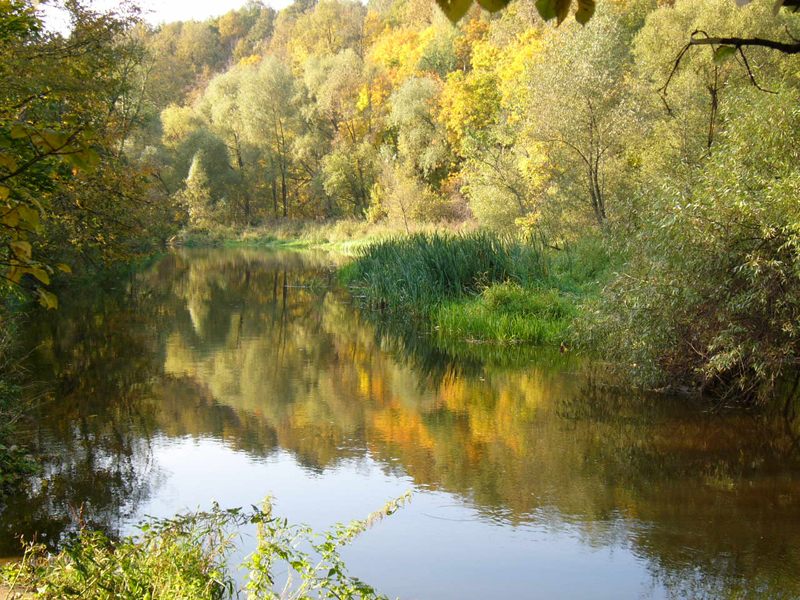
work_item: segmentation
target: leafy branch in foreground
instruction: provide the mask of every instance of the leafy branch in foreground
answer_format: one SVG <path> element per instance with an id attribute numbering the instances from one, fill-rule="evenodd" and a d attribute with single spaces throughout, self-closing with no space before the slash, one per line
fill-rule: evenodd
<path id="1" fill-rule="evenodd" d="M 273 516 L 271 498 L 249 513 L 237 508 L 224 510 L 215 505 L 210 512 L 197 512 L 162 520 L 151 519 L 140 526 L 141 535 L 117 541 L 100 532 L 84 531 L 56 555 L 48 554 L 43 544 L 28 544 L 22 560 L 0 570 L 0 582 L 8 587 L 8 594 L 23 592 L 45 600 L 156 600 L 216 600 L 238 596 L 239 591 L 226 562 L 239 536 L 238 527 L 256 523 L 258 530 L 258 546 L 243 566 L 248 568 L 247 594 L 252 600 L 273 599 L 329 598 L 374 600 L 387 598 L 349 574 L 338 551 L 371 526 L 410 501 L 409 492 L 365 518 L 346 525 L 339 524 L 319 535 L 306 525 L 290 525 L 285 518 Z M 276 589 L 276 574 L 288 571 L 289 575 Z"/>
<path id="2" fill-rule="evenodd" d="M 251 600 L 294 599 L 314 598 L 359 599 L 367 600 L 388 598 L 370 586 L 349 574 L 339 552 L 341 548 L 349 544 L 360 534 L 410 501 L 411 496 L 408 492 L 362 520 L 353 521 L 347 526 L 340 524 L 322 534 L 316 534 L 310 527 L 303 525 L 289 525 L 286 519 L 273 516 L 270 499 L 266 498 L 262 511 L 256 515 L 258 530 L 258 546 L 245 565 L 250 569 L 247 587 Z M 282 586 L 275 580 L 276 564 L 287 563 L 291 568 Z M 300 547 L 311 547 L 310 553 Z"/>

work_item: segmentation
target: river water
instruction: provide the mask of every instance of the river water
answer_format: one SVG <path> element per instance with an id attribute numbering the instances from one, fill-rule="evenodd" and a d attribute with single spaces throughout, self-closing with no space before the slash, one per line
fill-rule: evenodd
<path id="1" fill-rule="evenodd" d="M 185 509 L 249 506 L 272 494 L 277 513 L 319 529 L 364 516 L 411 489 L 414 501 L 356 540 L 343 554 L 352 573 L 391 597 L 430 599 L 800 598 L 800 426 L 782 410 L 712 413 L 688 401 L 591 386 L 591 366 L 569 354 L 525 347 L 447 346 L 399 318 L 389 324 L 358 310 L 347 293 L 336 286 L 335 257 L 328 254 L 219 249 L 176 251 L 108 293 L 65 293 L 60 310 L 31 325 L 30 390 L 45 390 L 57 400 L 40 403 L 23 437 L 48 455 L 41 475 L 0 514 L 0 557 L 19 554 L 19 535 L 56 545 L 75 530 L 77 512 L 88 525 L 127 535 L 144 515 L 168 516 Z"/>

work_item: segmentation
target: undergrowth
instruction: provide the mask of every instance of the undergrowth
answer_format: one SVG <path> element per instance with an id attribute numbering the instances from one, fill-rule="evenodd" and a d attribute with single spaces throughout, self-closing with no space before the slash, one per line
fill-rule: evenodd
<path id="1" fill-rule="evenodd" d="M 19 382 L 20 370 L 16 355 L 17 333 L 20 318 L 0 314 L 0 503 L 12 491 L 24 481 L 26 476 L 38 471 L 38 465 L 27 452 L 26 448 L 15 442 L 16 432 L 16 425 L 23 412 Z"/>

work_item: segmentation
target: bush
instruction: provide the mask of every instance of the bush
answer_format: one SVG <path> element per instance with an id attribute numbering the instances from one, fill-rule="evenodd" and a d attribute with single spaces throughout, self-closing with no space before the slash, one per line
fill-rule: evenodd
<path id="1" fill-rule="evenodd" d="M 319 535 L 304 525 L 289 525 L 285 519 L 273 515 L 270 500 L 265 501 L 263 509 L 248 514 L 235 509 L 195 513 L 164 520 L 151 520 L 141 526 L 141 536 L 115 541 L 100 532 L 84 531 L 58 554 L 48 555 L 43 545 L 29 545 L 21 562 L 9 565 L 0 571 L 0 582 L 10 586 L 9 592 L 36 590 L 36 598 L 59 600 L 204 600 L 239 597 L 239 591 L 229 572 L 227 560 L 233 548 L 237 528 L 246 524 L 257 524 L 258 546 L 245 565 L 248 569 L 247 595 L 252 600 L 275 598 L 336 598 L 342 600 L 377 600 L 387 598 L 349 574 L 338 552 L 375 523 L 404 505 L 411 498 L 408 493 L 362 520 L 337 526 Z M 279 581 L 288 570 L 288 583 Z"/>
<path id="2" fill-rule="evenodd" d="M 617 359 L 634 378 L 650 386 L 692 385 L 723 400 L 758 401 L 772 395 L 780 381 L 795 370 L 800 360 L 800 205 L 800 149 L 795 142 L 800 134 L 800 111 L 790 94 L 768 95 L 748 90 L 730 98 L 728 128 L 701 169 L 688 173 L 693 185 L 683 185 L 677 174 L 649 193 L 653 213 L 631 244 L 630 258 L 619 277 L 606 289 L 601 302 L 594 307 L 588 330 L 595 343 Z"/>

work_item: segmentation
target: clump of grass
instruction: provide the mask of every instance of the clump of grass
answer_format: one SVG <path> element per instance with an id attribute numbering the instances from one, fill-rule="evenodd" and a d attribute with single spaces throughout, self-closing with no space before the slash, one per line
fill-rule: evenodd
<path id="1" fill-rule="evenodd" d="M 508 281 L 528 282 L 539 280 L 546 276 L 548 269 L 546 257 L 540 246 L 488 232 L 481 231 L 465 234 L 418 234 L 381 240 L 359 250 L 354 264 L 341 272 L 343 280 L 364 293 L 372 303 L 396 311 L 407 311 L 421 316 L 441 303 L 476 293 L 490 284 Z"/>
<path id="2" fill-rule="evenodd" d="M 514 282 L 503 282 L 486 288 L 481 294 L 467 300 L 451 302 L 437 306 L 431 313 L 432 324 L 437 328 L 440 336 L 478 341 L 515 342 L 532 342 L 546 344 L 557 344 L 566 340 L 568 327 L 576 313 L 575 304 L 555 289 L 539 288 L 525 288 Z"/>

